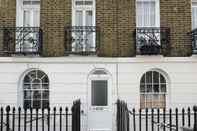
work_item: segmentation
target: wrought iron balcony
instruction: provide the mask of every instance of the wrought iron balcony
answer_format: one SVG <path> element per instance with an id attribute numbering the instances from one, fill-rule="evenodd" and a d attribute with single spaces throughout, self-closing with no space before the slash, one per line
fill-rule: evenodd
<path id="1" fill-rule="evenodd" d="M 99 43 L 99 31 L 97 27 L 93 26 L 68 26 L 66 27 L 65 28 L 65 42 L 66 54 L 70 54 L 87 55 L 93 55 L 97 53 L 97 51 Z"/>
<path id="2" fill-rule="evenodd" d="M 170 42 L 170 32 L 169 28 L 145 27 L 141 27 L 143 28 L 137 28 L 134 36 L 136 40 L 136 54 L 139 55 L 155 55 L 162 54 L 169 48 Z"/>
<path id="3" fill-rule="evenodd" d="M 193 54 L 197 54 L 197 27 L 196 29 L 192 30 L 191 34 L 192 38 L 192 44 Z"/>
<path id="4" fill-rule="evenodd" d="M 42 30 L 38 27 L 12 27 L 14 28 L 8 27 L 9 28 L 4 27 L 2 31 L 0 33 L 1 34 L 0 37 L 4 38 L 0 42 L 1 43 L 2 43 L 1 51 L 0 52 L 6 55 L 18 54 L 27 55 L 38 55 L 41 53 L 42 47 Z"/>

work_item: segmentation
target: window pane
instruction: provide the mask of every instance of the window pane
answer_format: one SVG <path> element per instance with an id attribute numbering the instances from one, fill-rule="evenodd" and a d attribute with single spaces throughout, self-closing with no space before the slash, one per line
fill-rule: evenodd
<path id="1" fill-rule="evenodd" d="M 92 26 L 94 24 L 92 23 L 93 21 L 92 19 L 93 17 L 92 11 L 86 11 L 86 26 Z"/>
<path id="2" fill-rule="evenodd" d="M 33 103 L 33 108 L 41 108 L 41 101 L 39 100 L 34 100 Z"/>
<path id="3" fill-rule="evenodd" d="M 47 100 L 43 100 L 42 103 L 42 108 L 48 108 L 49 106 L 49 101 Z"/>
<path id="4" fill-rule="evenodd" d="M 152 89 L 152 84 L 150 84 L 146 86 L 146 92 L 148 93 L 153 92 Z"/>
<path id="5" fill-rule="evenodd" d="M 166 92 L 166 84 L 161 84 L 161 92 Z"/>
<path id="6" fill-rule="evenodd" d="M 152 83 L 152 71 L 150 71 L 146 73 L 146 83 Z"/>
<path id="7" fill-rule="evenodd" d="M 159 83 L 159 73 L 154 71 L 153 74 L 153 82 L 155 83 Z"/>
<path id="8" fill-rule="evenodd" d="M 28 99 L 31 100 L 32 98 L 31 92 L 32 94 L 31 90 L 25 90 L 24 93 L 24 99 Z"/>
<path id="9" fill-rule="evenodd" d="M 34 89 L 38 89 L 36 90 L 41 89 L 41 84 L 40 83 L 36 84 L 32 83 L 32 88 Z"/>
<path id="10" fill-rule="evenodd" d="M 145 84 L 145 75 L 143 75 L 141 79 L 141 83 L 140 81 L 141 84 Z"/>
<path id="11" fill-rule="evenodd" d="M 141 1 L 139 2 L 138 0 L 136 10 L 137 17 L 136 15 L 137 19 L 137 27 L 151 27 L 156 25 L 155 20 L 156 22 L 156 9 L 155 2 L 153 1 Z"/>
<path id="12" fill-rule="evenodd" d="M 24 10 L 24 27 L 29 27 L 31 25 L 30 20 L 31 20 L 30 17 L 31 12 L 27 10 Z"/>
<path id="13" fill-rule="evenodd" d="M 145 85 L 143 84 L 141 84 L 140 88 L 140 92 L 143 93 L 145 93 Z"/>
<path id="14" fill-rule="evenodd" d="M 33 99 L 40 100 L 41 98 L 41 91 L 36 91 L 38 90 L 34 91 L 33 92 Z"/>
<path id="15" fill-rule="evenodd" d="M 31 108 L 31 100 L 24 100 L 24 108 Z"/>
<path id="16" fill-rule="evenodd" d="M 76 26 L 83 26 L 83 17 L 82 16 L 83 12 L 81 11 L 76 11 L 76 16 L 75 20 Z"/>
<path id="17" fill-rule="evenodd" d="M 31 89 L 31 85 L 29 84 L 24 84 L 24 89 Z"/>
<path id="18" fill-rule="evenodd" d="M 40 11 L 38 10 L 34 10 L 33 13 L 33 26 L 35 27 L 39 27 L 40 25 Z"/>
<path id="19" fill-rule="evenodd" d="M 43 99 L 48 100 L 49 98 L 49 91 L 43 91 Z"/>
<path id="20" fill-rule="evenodd" d="M 108 94 L 107 85 L 107 80 L 93 80 L 92 83 L 92 89 L 91 87 L 92 91 L 91 90 L 92 94 L 92 105 L 95 106 L 107 106 L 108 99 L 107 92 Z"/>
<path id="21" fill-rule="evenodd" d="M 159 92 L 159 84 L 154 84 L 153 87 L 154 92 L 160 93 Z"/>
<path id="22" fill-rule="evenodd" d="M 160 83 L 164 83 L 165 85 L 166 81 L 163 75 L 160 74 Z"/>

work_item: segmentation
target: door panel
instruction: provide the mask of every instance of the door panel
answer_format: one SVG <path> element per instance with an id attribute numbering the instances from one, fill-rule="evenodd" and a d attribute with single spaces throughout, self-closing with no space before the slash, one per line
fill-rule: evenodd
<path id="1" fill-rule="evenodd" d="M 111 94 L 111 82 L 109 81 L 111 80 L 98 78 L 99 79 L 94 79 L 90 80 L 89 84 L 88 99 L 89 97 L 88 104 L 88 129 L 89 131 L 96 130 L 111 130 L 112 128 L 112 113 Z"/>

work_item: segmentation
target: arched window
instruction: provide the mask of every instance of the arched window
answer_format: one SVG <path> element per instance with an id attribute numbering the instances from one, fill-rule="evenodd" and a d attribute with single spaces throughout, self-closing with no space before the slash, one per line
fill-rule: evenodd
<path id="1" fill-rule="evenodd" d="M 147 71 L 142 77 L 140 83 L 140 106 L 142 109 L 145 108 L 165 108 L 166 104 L 166 99 L 167 85 L 166 78 L 160 72 L 156 71 Z"/>
<path id="2" fill-rule="evenodd" d="M 47 75 L 43 72 L 39 70 L 35 70 L 28 72 L 25 76 L 23 80 L 23 86 L 24 96 L 24 100 L 23 105 L 24 103 L 24 108 L 48 108 L 49 106 L 49 80 Z"/>

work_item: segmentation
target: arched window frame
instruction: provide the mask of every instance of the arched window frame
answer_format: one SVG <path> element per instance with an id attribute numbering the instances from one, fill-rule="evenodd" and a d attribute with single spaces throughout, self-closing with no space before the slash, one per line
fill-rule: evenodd
<path id="1" fill-rule="evenodd" d="M 170 91 L 168 90 L 170 90 L 169 85 L 170 81 L 168 75 L 166 73 L 159 69 L 154 69 L 150 70 L 146 72 L 141 76 L 140 81 L 140 90 L 139 88 L 140 96 L 140 108 L 144 109 L 145 108 L 164 108 L 168 107 L 169 99 L 168 97 L 167 97 Z M 144 90 L 143 92 L 141 88 L 142 86 L 142 80 L 144 76 L 148 73 L 151 73 L 149 72 L 154 72 L 159 73 L 159 77 L 161 74 L 165 80 L 165 83 L 160 83 L 160 81 L 159 79 L 159 83 L 156 84 L 152 83 L 152 93 L 151 91 L 147 92 Z M 155 100 L 153 96 L 155 95 L 159 95 L 159 99 L 158 103 L 160 103 L 160 106 L 155 106 L 153 102 L 156 102 L 153 100 Z M 148 96 L 149 95 L 151 96 L 151 100 L 152 104 L 151 105 L 146 103 L 146 95 Z M 157 85 L 158 84 L 160 89 L 159 88 L 159 92 L 154 92 L 153 85 Z M 162 100 L 160 99 L 162 95 L 164 96 L 164 100 L 162 101 L 165 102 L 161 104 L 160 102 L 163 102 L 159 100 Z M 165 85 L 165 90 L 161 91 L 161 85 Z M 141 95 L 144 95 L 145 97 L 145 101 L 143 102 L 142 98 L 143 96 Z M 153 75 L 152 77 L 152 82 L 153 80 Z M 149 82 L 148 84 L 150 84 Z M 144 105 L 142 104 L 144 103 Z M 161 106 L 162 105 L 164 106 Z"/>
<path id="2" fill-rule="evenodd" d="M 49 88 L 50 82 L 47 74 L 44 72 L 38 69 L 31 69 L 26 72 L 21 79 L 21 84 L 23 95 L 22 100 L 23 108 L 48 108 L 49 106 L 50 99 L 49 94 L 50 96 Z M 39 107 L 38 104 L 36 107 L 36 103 L 34 103 L 34 100 L 40 103 Z M 40 98 L 35 97 L 36 93 L 37 93 L 38 97 L 40 94 Z M 35 86 L 40 86 L 40 88 L 38 89 L 35 88 Z M 29 82 L 27 82 L 28 76 L 29 78 Z M 38 99 L 35 100 L 34 97 Z M 33 74 L 31 73 L 36 72 Z M 31 76 L 34 75 L 36 76 Z M 45 97 L 47 98 L 44 98 Z M 29 102 L 31 103 L 28 103 Z"/>

